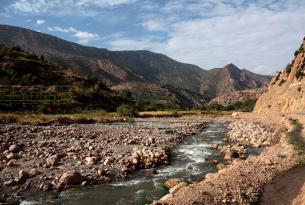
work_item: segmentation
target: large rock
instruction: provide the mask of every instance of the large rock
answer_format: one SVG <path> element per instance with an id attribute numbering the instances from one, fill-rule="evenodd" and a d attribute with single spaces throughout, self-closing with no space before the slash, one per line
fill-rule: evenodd
<path id="1" fill-rule="evenodd" d="M 184 187 L 189 185 L 185 182 L 180 182 L 180 183 L 170 189 L 169 191 L 171 194 L 175 194 L 177 192 L 183 187 Z"/>
<path id="2" fill-rule="evenodd" d="M 93 165 L 96 163 L 97 158 L 95 157 L 86 157 L 85 159 L 86 165 L 90 165 L 88 166 Z"/>
<path id="3" fill-rule="evenodd" d="M 172 179 L 168 179 L 164 184 L 165 187 L 169 189 L 170 189 L 179 184 L 180 182 L 181 184 L 181 180 L 177 178 L 170 178 Z"/>
<path id="4" fill-rule="evenodd" d="M 12 144 L 9 148 L 9 151 L 14 153 L 18 153 L 21 149 L 21 147 L 19 145 L 15 144 L 13 146 Z"/>
<path id="5" fill-rule="evenodd" d="M 57 154 L 55 155 L 53 155 L 47 158 L 46 161 L 47 165 L 51 166 L 55 166 L 58 165 L 59 157 Z"/>
<path id="6" fill-rule="evenodd" d="M 84 180 L 84 178 L 79 172 L 75 171 L 69 171 L 65 172 L 60 178 L 59 181 L 58 181 L 60 185 L 77 185 L 81 184 Z"/>

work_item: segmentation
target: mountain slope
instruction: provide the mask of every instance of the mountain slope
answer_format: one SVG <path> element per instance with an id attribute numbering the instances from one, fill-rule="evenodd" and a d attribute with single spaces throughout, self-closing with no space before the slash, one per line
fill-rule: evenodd
<path id="1" fill-rule="evenodd" d="M 61 67 L 51 61 L 45 60 L 43 56 L 39 57 L 38 56 L 22 50 L 19 47 L 9 48 L 0 44 L 0 110 L 5 111 L 10 111 L 32 110 L 46 112 L 72 112 L 78 109 L 103 109 L 111 111 L 115 111 L 120 104 L 127 101 L 109 88 L 96 78 L 87 78 L 77 75 L 73 70 Z"/>
<path id="2" fill-rule="evenodd" d="M 108 51 L 110 50 L 83 46 L 63 40 L 53 36 L 22 28 L 4 25 L 0 25 L 0 42 L 8 46 L 19 46 L 40 55 L 43 54 L 49 59 L 54 61 L 62 66 L 72 68 L 80 74 L 85 75 L 98 77 L 111 86 L 126 82 L 159 84 L 161 86 L 166 84 L 178 88 L 183 88 L 207 97 L 213 97 L 249 88 L 257 88 L 265 86 L 270 79 L 268 76 L 254 74 L 248 71 L 238 69 L 236 66 L 232 65 L 227 66 L 223 69 L 213 69 L 208 71 L 200 68 L 197 66 L 178 62 L 164 55 L 147 51 Z"/>
<path id="3" fill-rule="evenodd" d="M 295 53 L 295 57 L 291 64 L 288 64 L 286 68 L 281 72 L 276 75 L 269 84 L 268 91 L 261 96 L 257 102 L 256 106 L 254 111 L 258 113 L 273 112 L 305 112 L 305 37 L 303 42 L 299 49 Z"/>

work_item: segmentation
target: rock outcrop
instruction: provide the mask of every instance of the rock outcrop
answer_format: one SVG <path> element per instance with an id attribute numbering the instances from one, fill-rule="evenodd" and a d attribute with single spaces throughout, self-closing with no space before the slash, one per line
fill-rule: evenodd
<path id="1" fill-rule="evenodd" d="M 268 91 L 263 94 L 258 100 L 254 111 L 257 113 L 275 112 L 289 113 L 294 112 L 292 113 L 305 112 L 305 37 L 302 44 L 299 49 L 295 53 L 295 58 L 290 65 L 289 63 L 284 71 L 280 72 L 273 78 L 268 87 Z"/>

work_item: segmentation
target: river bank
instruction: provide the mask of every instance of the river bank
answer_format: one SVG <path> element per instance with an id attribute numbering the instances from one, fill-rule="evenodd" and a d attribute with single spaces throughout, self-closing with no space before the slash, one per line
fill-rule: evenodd
<path id="1" fill-rule="evenodd" d="M 153 174 L 157 171 L 154 168 L 159 165 L 170 163 L 170 150 L 182 141 L 185 136 L 197 134 L 203 129 L 207 127 L 207 119 L 199 116 L 188 116 L 190 117 L 170 118 L 153 118 L 136 120 L 135 124 L 124 123 L 73 125 L 45 126 L 13 124 L 0 126 L 1 153 L 0 154 L 1 161 L 0 166 L 0 190 L 2 202 L 14 200 L 20 201 L 30 192 L 51 192 L 58 193 L 62 190 L 77 186 L 84 186 L 105 183 L 126 178 L 136 170 L 142 169 L 149 174 Z"/>
<path id="2" fill-rule="evenodd" d="M 258 157 L 252 156 L 245 159 L 236 158 L 230 159 L 232 161 L 216 173 L 207 174 L 204 180 L 198 183 L 193 183 L 188 186 L 179 187 L 180 189 L 165 196 L 153 204 L 179 204 L 183 205 L 192 204 L 253 204 L 259 202 L 266 185 L 271 183 L 274 177 L 286 172 L 299 165 L 303 158 L 287 137 L 287 134 L 284 128 L 293 129 L 293 126 L 287 127 L 283 126 L 284 124 L 275 123 L 271 125 L 270 121 L 267 123 L 261 120 L 254 120 L 248 116 L 242 120 L 236 119 L 229 125 L 230 129 L 228 136 L 228 140 L 233 144 L 228 146 L 232 154 L 232 147 L 237 144 L 250 144 L 253 146 L 265 146 L 264 150 Z M 286 118 L 282 120 L 290 125 L 292 119 Z"/>

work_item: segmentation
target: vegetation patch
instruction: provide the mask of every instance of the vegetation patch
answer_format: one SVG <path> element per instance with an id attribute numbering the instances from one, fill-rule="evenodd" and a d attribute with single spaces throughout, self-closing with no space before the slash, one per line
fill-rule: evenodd
<path id="1" fill-rule="evenodd" d="M 223 105 L 216 103 L 208 104 L 204 106 L 203 106 L 202 110 L 207 111 L 236 111 L 249 112 L 253 111 L 254 108 L 257 100 L 255 99 L 249 99 L 251 100 L 242 101 L 238 101 L 228 105 Z"/>
<path id="2" fill-rule="evenodd" d="M 296 73 L 296 78 L 298 79 L 304 76 L 304 74 L 302 70 L 300 69 L 298 69 Z"/>
<path id="3" fill-rule="evenodd" d="M 285 70 L 287 74 L 290 74 L 291 73 L 292 65 L 290 62 L 286 67 Z"/>
<path id="4" fill-rule="evenodd" d="M 45 59 L 43 56 L 38 56 L 32 53 L 24 51 L 19 47 L 10 48 L 0 45 L 0 111 L 10 112 L 27 111 L 39 113 L 47 113 L 51 114 L 60 113 L 70 113 L 79 112 L 82 110 L 92 110 L 101 109 L 109 111 L 115 111 L 120 104 L 129 102 L 118 94 L 111 90 L 101 81 L 96 78 L 87 78 L 79 76 L 70 69 L 61 67 L 54 63 Z"/>
<path id="5" fill-rule="evenodd" d="M 116 113 L 110 113 L 103 111 L 93 111 L 91 112 L 86 112 L 74 114 L 44 114 L 22 113 L 1 113 L 0 116 L 0 123 L 31 123 L 45 125 L 57 123 L 55 124 L 72 124 L 76 123 L 80 124 L 84 124 L 100 122 L 121 122 L 126 120 L 125 117 L 121 116 Z"/>
<path id="6" fill-rule="evenodd" d="M 120 105 L 117 109 L 117 113 L 123 116 L 137 116 L 138 112 L 134 107 L 135 106 L 124 104 Z"/>
<path id="7" fill-rule="evenodd" d="M 293 130 L 287 133 L 287 138 L 289 143 L 293 145 L 295 150 L 299 152 L 297 153 L 304 155 L 305 153 L 305 144 L 304 139 L 302 135 L 303 125 L 297 120 L 295 119 L 291 121 L 291 123 L 294 127 Z"/>

